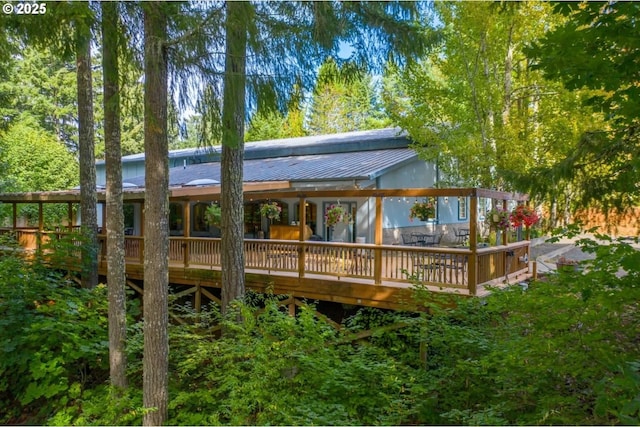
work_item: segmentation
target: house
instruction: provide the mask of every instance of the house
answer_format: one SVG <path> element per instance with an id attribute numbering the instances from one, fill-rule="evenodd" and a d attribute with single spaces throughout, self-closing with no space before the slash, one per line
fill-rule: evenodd
<path id="1" fill-rule="evenodd" d="M 245 144 L 244 181 L 245 185 L 274 183 L 286 190 L 426 188 L 434 187 L 438 176 L 437 165 L 423 161 L 411 147 L 411 140 L 398 127 L 386 129 L 255 142 Z M 207 188 L 218 188 L 221 177 L 220 162 L 221 146 L 176 150 L 169 153 L 170 176 L 169 188 L 198 188 L 203 200 L 172 201 L 170 209 L 171 235 L 206 236 L 218 236 L 218 229 L 206 224 L 204 213 L 215 198 L 206 198 Z M 374 200 L 370 197 L 352 197 L 342 200 L 315 197 L 307 199 L 306 220 L 315 239 L 349 242 L 373 242 Z M 400 243 L 402 232 L 428 229 L 443 232 L 452 241 L 455 226 L 469 222 L 468 199 L 464 197 L 439 197 L 432 199 L 437 207 L 434 217 L 425 222 L 409 220 L 409 209 L 417 199 L 404 197 L 384 199 L 383 237 L 385 244 Z M 245 237 L 258 238 L 267 235 L 273 226 L 286 226 L 300 222 L 297 198 L 270 199 L 282 208 L 281 219 L 271 224 L 259 212 L 260 206 L 268 200 L 247 200 L 245 204 Z M 128 187 L 144 187 L 144 153 L 122 158 L 123 179 Z M 351 222 L 328 227 L 324 217 L 327 207 L 339 204 L 351 214 Z M 126 225 L 132 234 L 141 234 L 141 204 L 131 204 L 126 209 Z M 97 161 L 97 185 L 105 185 L 105 161 Z M 185 223 L 189 223 L 189 230 L 182 230 Z M 183 215 L 190 215 L 189 221 L 184 220 Z"/>

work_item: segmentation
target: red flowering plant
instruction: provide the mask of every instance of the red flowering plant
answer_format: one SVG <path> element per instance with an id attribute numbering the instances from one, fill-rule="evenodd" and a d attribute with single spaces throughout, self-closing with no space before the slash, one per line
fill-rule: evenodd
<path id="1" fill-rule="evenodd" d="M 511 224 L 515 227 L 525 226 L 526 229 L 528 229 L 539 221 L 540 217 L 536 211 L 528 206 L 521 204 L 514 208 L 509 217 Z"/>

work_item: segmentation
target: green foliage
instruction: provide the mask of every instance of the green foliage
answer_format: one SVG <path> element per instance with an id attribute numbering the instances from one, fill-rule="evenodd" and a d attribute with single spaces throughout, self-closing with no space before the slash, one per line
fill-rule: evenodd
<path id="1" fill-rule="evenodd" d="M 77 147 L 76 106 L 76 85 L 75 68 L 72 62 L 62 60 L 51 53 L 51 49 L 37 49 L 33 47 L 24 48 L 20 55 L 12 58 L 10 70 L 6 79 L 0 82 L 0 92 L 10 94 L 10 103 L 5 104 L 4 116 L 12 122 L 25 120 L 23 116 L 34 119 L 37 123 L 37 127 L 47 131 L 74 152 Z"/>
<path id="2" fill-rule="evenodd" d="M 302 308 L 295 319 L 290 317 L 279 307 L 275 299 L 266 301 L 266 307 L 259 314 L 247 307 L 237 307 L 243 318 L 243 323 L 227 322 L 224 338 L 216 340 L 208 334 L 195 334 L 191 328 L 183 327 L 174 330 L 172 334 L 172 348 L 177 348 L 173 341 L 189 342 L 189 348 L 172 355 L 175 393 L 171 405 L 170 424 L 181 424 L 397 424 L 406 419 L 408 412 L 404 394 L 413 381 L 403 374 L 404 368 L 385 350 L 379 347 L 339 345 L 339 334 L 329 325 L 316 319 L 311 309 Z"/>
<path id="3" fill-rule="evenodd" d="M 543 36 L 546 31 L 562 24 L 564 18 L 551 12 L 552 5 L 542 2 L 525 2 L 498 4 L 494 2 L 436 2 L 435 9 L 440 23 L 441 43 L 420 61 L 401 68 L 389 66 L 385 76 L 383 97 L 394 122 L 408 131 L 421 158 L 438 163 L 442 176 L 451 186 L 468 185 L 524 191 L 549 204 L 552 215 L 562 206 L 572 206 L 575 191 L 566 175 L 556 175 L 549 180 L 548 169 L 559 164 L 566 157 L 572 155 L 583 133 L 600 129 L 604 117 L 581 103 L 594 94 L 591 90 L 569 91 L 559 82 L 546 79 L 542 72 L 531 68 L 524 47 Z M 554 225 L 558 217 L 551 218 Z"/>
<path id="4" fill-rule="evenodd" d="M 310 103 L 310 110 L 309 125 L 310 133 L 315 135 L 381 128 L 389 125 L 390 121 L 383 113 L 380 106 L 379 89 L 372 81 L 372 77 L 361 68 L 350 62 L 340 65 L 331 57 L 323 63 L 318 72 L 318 79 Z"/>
<path id="5" fill-rule="evenodd" d="M 570 272 L 551 276 L 545 281 L 529 284 L 527 291 L 518 286 L 496 292 L 484 301 L 474 300 L 461 304 L 447 315 L 433 317 L 427 328 L 428 360 L 430 371 L 430 398 L 425 399 L 426 413 L 438 415 L 427 422 L 465 424 L 608 424 L 638 422 L 636 403 L 638 388 L 636 362 L 640 353 L 637 344 L 637 332 L 640 327 L 637 303 L 639 297 L 640 253 L 622 241 L 602 246 L 584 241 L 585 249 L 597 253 L 596 261 L 584 265 L 583 272 Z"/>
<path id="6" fill-rule="evenodd" d="M 8 166 L 8 172 L 12 179 L 12 184 L 9 188 L 10 191 L 39 191 L 68 189 L 77 183 L 78 177 L 78 165 L 75 159 L 55 137 L 43 129 L 32 119 L 25 117 L 24 119 L 16 123 L 5 133 L 0 136 L 0 145 L 4 147 L 4 153 Z"/>
<path id="7" fill-rule="evenodd" d="M 26 115 L 19 120 L 14 122 L 6 132 L 0 133 L 0 157 L 6 168 L 7 177 L 2 190 L 8 192 L 40 191 L 68 189 L 76 185 L 78 181 L 78 162 L 53 135 L 40 127 L 34 118 Z M 59 224 L 60 220 L 68 216 L 68 208 L 64 205 L 44 206 L 44 221 L 48 224 Z M 37 205 L 20 205 L 19 210 L 19 215 L 33 221 L 38 219 Z M 12 212 L 8 209 L 2 209 L 2 216 L 6 218 Z"/>
<path id="8" fill-rule="evenodd" d="M 640 142 L 637 131 L 640 106 L 635 66 L 640 56 L 640 29 L 638 25 L 640 6 L 637 2 L 615 2 L 611 3 L 586 2 L 582 3 L 558 3 L 555 10 L 559 16 L 565 17 L 564 23 L 546 34 L 526 52 L 532 58 L 536 68 L 544 71 L 547 76 L 563 83 L 565 87 L 575 92 L 585 89 L 591 90 L 591 96 L 581 100 L 584 104 L 604 113 L 607 123 L 584 133 L 576 149 L 569 153 L 566 160 L 550 170 L 541 169 L 540 175 L 559 177 L 574 181 L 580 191 L 580 204 L 596 203 L 606 206 L 628 206 L 638 204 L 637 187 L 640 152 Z"/>
<path id="9" fill-rule="evenodd" d="M 594 424 L 638 424 L 640 420 L 640 349 L 638 345 L 640 286 L 640 252 L 629 243 L 596 236 L 603 244 L 588 240 L 580 242 L 585 251 L 595 253 L 595 260 L 584 263 L 581 271 L 548 275 L 540 281 L 495 291 L 487 298 L 463 298 L 452 295 L 435 295 L 417 286 L 416 300 L 429 311 L 422 314 L 363 309 L 345 322 L 340 331 L 318 319 L 313 307 L 299 307 L 297 317 L 290 317 L 278 297 L 253 296 L 247 304 L 236 304 L 224 320 L 215 306 L 196 313 L 188 306 L 173 305 L 173 313 L 182 319 L 170 327 L 170 411 L 168 423 L 176 425 L 308 425 L 463 424 L 467 425 Z M 5 422 L 39 406 L 43 412 L 58 410 L 48 423 L 60 425 L 97 425 L 140 424 L 143 415 L 141 394 L 143 331 L 142 323 L 133 323 L 128 338 L 130 390 L 117 392 L 102 384 L 106 374 L 105 298 L 103 287 L 90 292 L 69 286 L 42 270 L 27 268 L 20 259 L 7 256 L 0 259 L 0 343 L 5 355 L 0 361 L 0 404 L 9 409 Z M 219 337 L 219 324 L 226 332 Z"/>
<path id="10" fill-rule="evenodd" d="M 41 420 L 55 408 L 63 407 L 80 396 L 85 389 L 94 387 L 108 378 L 107 318 L 106 288 L 101 286 L 93 290 L 80 289 L 72 282 L 64 280 L 53 272 L 38 267 L 39 263 L 30 265 L 17 256 L 3 256 L 0 260 L 0 347 L 3 355 L 0 359 L 0 406 L 4 408 L 1 423 L 11 422 L 24 414 L 29 414 Z"/>

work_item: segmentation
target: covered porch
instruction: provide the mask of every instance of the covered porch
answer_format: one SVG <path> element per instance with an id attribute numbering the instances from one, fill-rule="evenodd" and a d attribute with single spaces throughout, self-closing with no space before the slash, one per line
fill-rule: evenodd
<path id="1" fill-rule="evenodd" d="M 526 196 L 475 188 L 423 189 L 391 189 L 293 190 L 282 183 L 272 184 L 267 187 L 245 189 L 245 200 L 297 200 L 297 219 L 291 227 L 299 230 L 296 240 L 244 238 L 246 279 L 248 286 L 260 291 L 270 288 L 275 293 L 305 298 L 398 309 L 411 303 L 411 287 L 418 282 L 434 292 L 451 292 L 471 296 L 486 295 L 489 286 L 521 280 L 533 274 L 535 267 L 529 264 L 529 243 L 519 232 L 520 239 L 509 241 L 508 233 L 503 233 L 494 245 L 480 244 L 481 230 L 485 228 L 482 207 L 488 199 L 506 209 L 510 204 L 526 202 Z M 220 200 L 219 186 L 187 189 L 173 189 L 169 200 L 183 203 L 185 223 L 183 236 L 170 236 L 170 282 L 192 287 L 196 297 L 209 287 L 220 288 L 220 238 L 190 236 L 188 223 L 192 201 L 214 202 Z M 79 203 L 79 195 L 76 191 L 1 195 L 0 202 L 10 205 L 13 216 L 11 223 L 1 229 L 2 234 L 10 234 L 23 246 L 32 250 L 42 249 L 47 241 L 72 238 L 77 234 L 72 205 Z M 382 226 L 394 222 L 384 213 L 385 199 L 441 198 L 463 198 L 468 205 L 469 222 L 455 225 L 455 231 L 469 229 L 463 239 L 436 245 L 403 244 L 388 237 L 402 234 L 402 230 Z M 305 240 L 308 200 L 360 200 L 373 207 L 371 216 L 359 216 L 373 236 L 370 243 L 343 241 L 339 242 Z M 142 228 L 139 235 L 125 235 L 125 248 L 128 279 L 143 279 L 144 233 Z M 44 224 L 42 210 L 46 203 L 56 203 L 68 207 L 69 220 L 63 227 Z M 39 214 L 39 227 L 18 227 L 17 205 L 24 203 L 37 204 Z M 100 233 L 99 265 L 101 275 L 106 273 L 106 256 L 105 235 Z M 144 190 L 125 191 L 125 200 L 134 203 L 144 203 Z M 447 224 L 428 224 L 418 225 L 434 231 Z M 99 191 L 99 201 L 104 201 L 104 193 Z"/>

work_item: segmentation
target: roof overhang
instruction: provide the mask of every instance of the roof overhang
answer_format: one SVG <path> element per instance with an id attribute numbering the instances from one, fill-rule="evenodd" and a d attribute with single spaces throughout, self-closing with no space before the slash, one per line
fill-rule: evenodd
<path id="1" fill-rule="evenodd" d="M 0 203 L 80 203 L 81 199 L 80 190 L 63 190 L 61 191 L 27 192 L 21 193 L 12 193 L 0 194 Z M 189 187 L 175 187 L 169 188 L 169 195 L 170 199 L 198 199 L 202 200 L 211 199 L 220 199 L 221 186 L 217 184 L 216 185 Z M 248 192 L 265 191 L 273 191 L 291 189 L 291 185 L 289 181 L 266 181 L 264 182 L 248 182 L 243 184 L 243 190 L 246 194 Z M 142 202 L 145 198 L 145 193 L 144 188 L 125 188 L 123 191 L 123 200 L 126 202 Z M 97 200 L 103 203 L 106 199 L 106 191 L 101 189 L 97 191 Z"/>
<path id="2" fill-rule="evenodd" d="M 264 198 L 277 197 L 286 198 L 329 197 L 471 197 L 481 197 L 502 200 L 527 201 L 529 195 L 478 188 L 417 188 L 395 189 L 336 189 L 292 188 L 290 181 L 246 182 L 242 187 L 246 197 L 260 197 Z M 59 191 L 19 193 L 0 194 L 0 202 L 5 203 L 80 203 L 80 192 L 76 190 Z M 216 200 L 220 198 L 221 189 L 220 185 L 197 187 L 175 187 L 169 189 L 169 195 L 171 200 Z M 144 189 L 125 189 L 122 194 L 125 202 L 144 201 L 145 194 Z M 104 202 L 106 196 L 104 191 L 98 191 L 98 201 Z"/>

